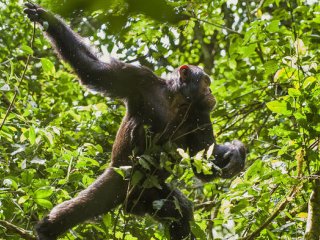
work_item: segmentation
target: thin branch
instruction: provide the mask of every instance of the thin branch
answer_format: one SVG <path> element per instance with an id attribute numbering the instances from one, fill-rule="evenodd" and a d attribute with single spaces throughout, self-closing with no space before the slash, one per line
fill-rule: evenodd
<path id="1" fill-rule="evenodd" d="M 227 27 L 224 25 L 218 23 L 214 23 L 206 20 L 200 19 L 196 17 L 193 17 L 198 21 L 203 22 L 217 27 L 223 29 L 227 30 L 228 32 L 236 34 L 242 37 L 244 37 L 244 35 L 243 34 L 232 29 Z"/>
<path id="2" fill-rule="evenodd" d="M 216 205 L 216 201 L 209 201 L 205 202 L 198 204 L 194 206 L 194 210 L 198 210 L 203 208 L 206 207 L 212 208 L 213 207 Z"/>
<path id="3" fill-rule="evenodd" d="M 262 7 L 266 0 L 261 0 L 257 7 L 253 10 L 252 9 L 251 14 L 254 14 Z"/>
<path id="4" fill-rule="evenodd" d="M 6 120 L 9 115 L 14 104 L 18 94 L 18 90 L 25 76 L 27 69 L 28 68 L 31 56 L 31 54 L 29 54 L 27 58 L 25 66 L 22 74 L 18 83 L 18 86 L 16 87 L 14 95 L 12 100 L 7 110 L 4 118 L 0 126 L 0 131 L 4 125 Z M 33 27 L 33 32 L 30 47 L 33 48 L 33 46 L 35 35 L 35 21 Z"/>
<path id="5" fill-rule="evenodd" d="M 298 192 L 299 191 L 302 184 L 300 182 L 300 186 L 297 186 L 297 185 L 292 188 L 290 192 L 286 197 L 278 206 L 275 211 L 271 214 L 261 226 L 248 236 L 244 237 L 243 240 L 252 240 L 259 236 L 260 232 L 268 226 L 280 213 L 284 210 L 288 203 L 290 203 L 295 196 Z"/>
<path id="6" fill-rule="evenodd" d="M 233 122 L 229 125 L 225 125 L 225 127 L 221 128 L 219 132 L 215 135 L 219 136 L 219 135 L 233 127 L 233 126 L 242 120 L 244 120 L 249 115 L 255 111 L 256 111 L 263 107 L 264 105 L 264 103 L 258 103 L 256 107 L 247 111 L 248 112 L 243 113 L 242 117 L 240 117 Z"/>
<path id="7" fill-rule="evenodd" d="M 4 227 L 9 231 L 13 233 L 17 234 L 23 238 L 23 239 L 30 240 L 36 240 L 36 238 L 26 230 L 19 227 L 9 222 L 4 220 L 0 220 L 0 225 Z"/>

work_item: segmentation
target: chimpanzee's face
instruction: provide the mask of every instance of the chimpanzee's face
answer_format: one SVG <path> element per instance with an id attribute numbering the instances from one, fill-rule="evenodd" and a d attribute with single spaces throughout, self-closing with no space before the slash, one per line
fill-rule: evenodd
<path id="1" fill-rule="evenodd" d="M 193 103 L 195 107 L 201 110 L 205 110 L 210 111 L 215 106 L 216 102 L 215 97 L 212 95 L 210 87 L 211 82 L 210 78 L 201 68 L 191 65 L 183 65 L 177 70 L 179 77 L 175 80 L 179 82 L 179 90 L 187 100 Z"/>

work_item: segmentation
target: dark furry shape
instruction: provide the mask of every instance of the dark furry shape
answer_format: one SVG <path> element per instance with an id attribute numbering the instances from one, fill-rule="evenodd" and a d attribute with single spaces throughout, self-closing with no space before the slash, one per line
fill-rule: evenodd
<path id="1" fill-rule="evenodd" d="M 127 112 L 118 131 L 112 151 L 112 157 L 110 167 L 89 187 L 74 198 L 60 204 L 53 208 L 46 218 L 39 222 L 36 228 L 39 240 L 52 240 L 74 226 L 88 219 L 108 211 L 125 202 L 126 212 L 139 215 L 150 214 L 160 221 L 168 225 L 172 240 L 184 239 L 191 236 L 189 223 L 193 218 L 192 206 L 188 199 L 177 189 L 172 189 L 164 183 L 165 175 L 159 174 L 160 188 L 137 188 L 127 196 L 128 182 L 114 171 L 114 167 L 127 166 L 134 166 L 131 157 L 133 150 L 138 156 L 146 152 L 145 133 L 146 126 L 150 131 L 152 136 L 157 136 L 157 145 L 161 146 L 170 141 L 180 148 L 189 149 L 191 155 L 208 148 L 215 143 L 210 117 L 210 113 L 216 102 L 210 90 L 210 78 L 202 69 L 191 65 L 184 65 L 172 73 L 171 79 L 163 79 L 157 76 L 148 68 L 127 64 L 114 59 L 107 63 L 100 61 L 71 29 L 59 18 L 40 7 L 28 2 L 24 11 L 31 20 L 46 26 L 46 33 L 59 55 L 70 64 L 78 75 L 82 84 L 106 95 L 122 99 L 126 106 Z M 239 141 L 234 141 L 223 145 L 215 144 L 213 152 L 213 161 L 212 176 L 194 172 L 201 180 L 208 181 L 218 176 L 229 178 L 243 170 L 246 155 L 244 145 Z M 161 209 L 156 209 L 154 205 L 157 201 L 163 201 Z M 178 201 L 180 209 L 176 208 L 176 201 Z"/>

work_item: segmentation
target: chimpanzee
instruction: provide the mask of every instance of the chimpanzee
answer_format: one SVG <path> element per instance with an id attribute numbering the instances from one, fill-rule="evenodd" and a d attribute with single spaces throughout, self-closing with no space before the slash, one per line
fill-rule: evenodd
<path id="1" fill-rule="evenodd" d="M 193 218 L 193 212 L 191 203 L 179 190 L 170 188 L 166 181 L 161 181 L 161 188 L 154 187 L 132 191 L 128 197 L 128 180 L 124 178 L 114 170 L 122 166 L 133 166 L 132 153 L 142 155 L 146 150 L 146 127 L 153 136 L 158 136 L 157 144 L 161 146 L 170 141 L 180 148 L 188 149 L 191 156 L 202 150 L 207 149 L 214 143 L 213 157 L 213 163 L 221 169 L 217 172 L 216 167 L 212 169 L 213 175 L 206 175 L 195 171 L 196 176 L 205 181 L 209 181 L 218 176 L 225 178 L 233 177 L 243 169 L 245 160 L 246 152 L 244 145 L 237 140 L 221 145 L 216 144 L 210 119 L 210 113 L 216 102 L 210 90 L 210 78 L 201 68 L 191 65 L 184 65 L 175 70 L 168 80 L 157 76 L 148 68 L 125 63 L 115 59 L 107 63 L 100 61 L 81 40 L 60 18 L 38 6 L 31 3 L 26 3 L 24 11 L 30 20 L 46 25 L 45 31 L 59 55 L 71 65 L 81 80 L 82 84 L 107 96 L 118 98 L 122 100 L 126 107 L 126 113 L 116 136 L 112 151 L 112 157 L 110 165 L 94 183 L 75 197 L 58 205 L 42 220 L 36 226 L 37 237 L 41 240 L 50 240 L 55 239 L 70 228 L 88 219 L 107 212 L 126 201 L 126 210 L 130 213 L 142 215 L 148 214 L 167 225 L 172 240 L 188 239 L 193 238 L 190 229 L 189 223 Z M 155 209 L 153 203 L 158 200 L 166 200 L 160 209 Z M 180 206 L 178 210 L 175 203 L 178 199 Z"/>

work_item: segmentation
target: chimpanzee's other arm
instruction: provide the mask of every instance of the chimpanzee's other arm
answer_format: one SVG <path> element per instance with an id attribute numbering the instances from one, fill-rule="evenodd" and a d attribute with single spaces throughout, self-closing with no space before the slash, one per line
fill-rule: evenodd
<path id="1" fill-rule="evenodd" d="M 207 150 L 214 143 L 214 148 L 212 156 L 215 158 L 211 161 L 221 170 L 217 170 L 214 166 L 212 169 L 212 174 L 208 175 L 203 173 L 198 173 L 194 171 L 196 176 L 200 179 L 204 181 L 209 181 L 217 177 L 230 178 L 234 176 L 243 170 L 245 162 L 246 152 L 245 147 L 243 143 L 237 140 L 235 140 L 230 143 L 226 143 L 222 145 L 216 143 L 213 132 L 212 125 L 209 114 L 205 114 L 197 118 L 197 130 L 193 131 L 188 137 L 188 144 L 189 150 L 191 155 L 195 155 L 198 152 L 204 149 Z"/>
<path id="2" fill-rule="evenodd" d="M 112 59 L 110 63 L 105 63 L 99 60 L 96 56 L 83 42 L 80 37 L 76 34 L 60 19 L 51 13 L 36 5 L 31 3 L 26 3 L 25 6 L 27 7 L 24 11 L 30 19 L 43 25 L 48 36 L 61 57 L 71 65 L 79 76 L 83 84 L 90 88 L 113 96 L 122 98 L 127 97 L 131 94 L 137 94 L 137 90 L 145 84 L 147 78 L 151 84 L 153 80 L 157 80 L 157 77 L 149 69 L 128 64 Z"/>

